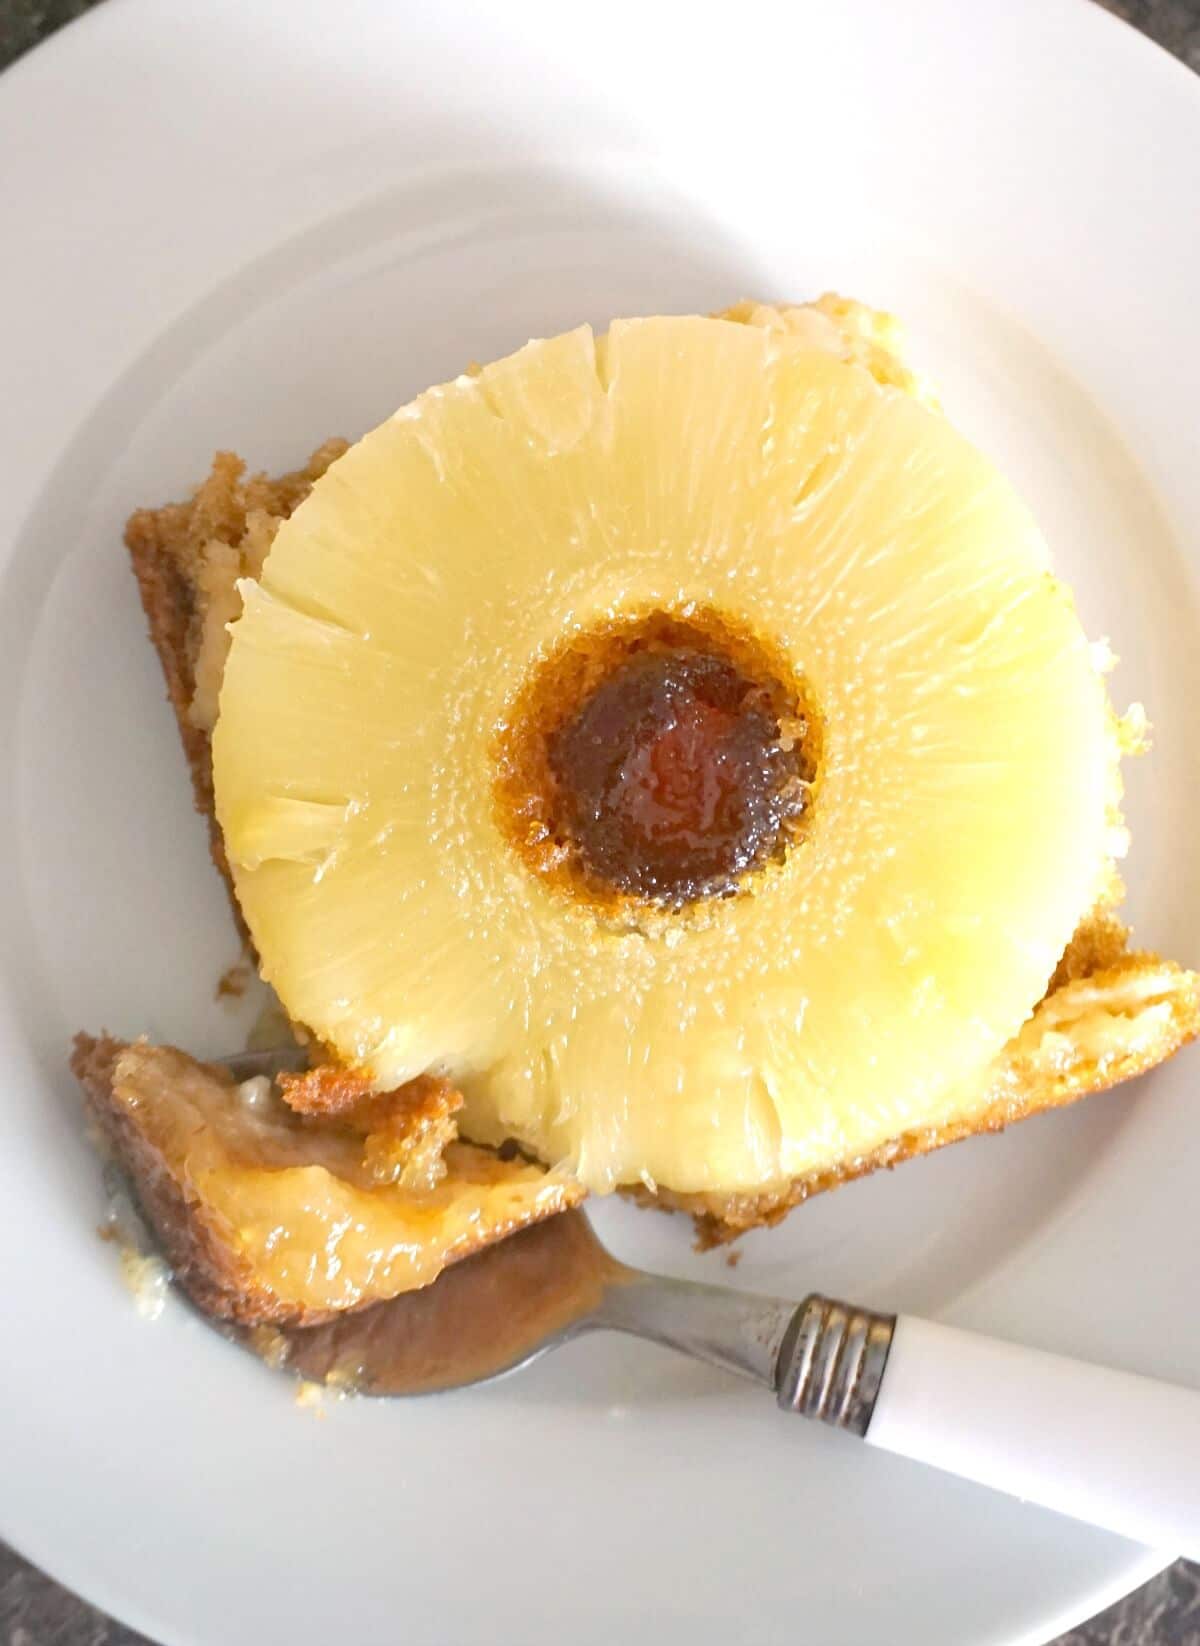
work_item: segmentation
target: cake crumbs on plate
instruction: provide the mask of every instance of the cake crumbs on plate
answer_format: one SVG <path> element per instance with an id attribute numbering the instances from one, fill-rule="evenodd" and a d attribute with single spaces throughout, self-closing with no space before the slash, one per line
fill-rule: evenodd
<path id="1" fill-rule="evenodd" d="M 298 1384 L 295 1396 L 295 1405 L 302 1410 L 312 1411 L 317 1418 L 324 1419 L 327 1415 L 324 1404 L 325 1388 L 320 1384 L 312 1381 L 304 1380 Z"/>
<path id="2" fill-rule="evenodd" d="M 244 997 L 254 974 L 253 968 L 247 956 L 243 954 L 241 958 L 229 966 L 221 975 L 216 986 L 216 998 L 220 1001 L 238 1001 Z"/>
<path id="3" fill-rule="evenodd" d="M 133 1296 L 138 1315 L 144 1320 L 157 1320 L 162 1314 L 170 1284 L 170 1269 L 164 1260 L 157 1255 L 144 1253 L 127 1244 L 122 1244 L 119 1253 L 122 1277 Z"/>

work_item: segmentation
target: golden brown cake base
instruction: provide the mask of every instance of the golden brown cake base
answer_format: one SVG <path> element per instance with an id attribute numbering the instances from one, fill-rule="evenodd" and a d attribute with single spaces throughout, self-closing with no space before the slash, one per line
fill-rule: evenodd
<path id="1" fill-rule="evenodd" d="M 235 895 L 221 831 L 215 817 L 209 715 L 195 713 L 198 700 L 198 663 L 213 644 L 204 631 L 208 616 L 205 587 L 219 571 L 244 576 L 258 569 L 246 563 L 246 548 L 251 537 L 259 566 L 278 526 L 308 493 L 313 483 L 346 447 L 345 441 L 331 439 L 316 450 L 303 469 L 272 479 L 260 474 L 246 479 L 244 462 L 233 453 L 217 453 L 208 477 L 187 502 L 136 511 L 127 522 L 125 535 L 153 643 L 160 661 L 191 774 L 195 806 L 208 822 L 211 855 L 224 880 L 239 933 L 249 939 Z M 208 693 L 215 697 L 215 682 Z"/>

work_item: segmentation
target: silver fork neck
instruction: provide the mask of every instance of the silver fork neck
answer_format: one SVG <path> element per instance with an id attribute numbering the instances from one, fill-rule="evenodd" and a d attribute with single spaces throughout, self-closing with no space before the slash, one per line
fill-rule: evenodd
<path id="1" fill-rule="evenodd" d="M 709 1363 L 771 1388 L 784 1408 L 860 1435 L 866 1432 L 882 1380 L 896 1319 L 814 1294 L 801 1303 L 647 1274 L 616 1265 L 599 1306 L 579 1325 L 618 1330 L 685 1351 Z"/>
<path id="2" fill-rule="evenodd" d="M 781 1346 L 796 1310 L 796 1303 L 617 1267 L 598 1307 L 586 1321 L 586 1326 L 616 1330 L 680 1349 L 721 1368 L 774 1389 Z"/>

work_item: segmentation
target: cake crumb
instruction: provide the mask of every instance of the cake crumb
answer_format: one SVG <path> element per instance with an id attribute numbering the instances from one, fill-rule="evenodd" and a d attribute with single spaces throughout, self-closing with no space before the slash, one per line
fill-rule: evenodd
<path id="1" fill-rule="evenodd" d="M 221 1000 L 242 1000 L 253 977 L 253 970 L 247 958 L 244 956 L 223 972 L 216 985 L 216 999 Z"/>
<path id="2" fill-rule="evenodd" d="M 164 1260 L 156 1255 L 142 1253 L 128 1245 L 121 1245 L 120 1254 L 122 1277 L 133 1295 L 136 1311 L 143 1320 L 157 1320 L 162 1314 L 170 1281 L 170 1272 Z"/>
<path id="3" fill-rule="evenodd" d="M 273 1370 L 281 1370 L 286 1366 L 289 1356 L 289 1348 L 286 1337 L 276 1328 L 268 1325 L 261 1325 L 250 1329 L 247 1339 L 249 1347 Z M 301 1388 L 318 1386 L 301 1384 Z"/>
<path id="4" fill-rule="evenodd" d="M 725 1264 L 731 1269 L 736 1268 L 740 1262 L 743 1254 L 741 1248 L 735 1248 L 728 1251 L 725 1255 Z"/>
<path id="5" fill-rule="evenodd" d="M 308 1380 L 299 1382 L 295 1397 L 295 1403 L 298 1408 L 313 1411 L 316 1416 L 323 1419 L 326 1415 L 324 1407 L 324 1390 L 322 1385 Z"/>
<path id="6" fill-rule="evenodd" d="M 346 1359 L 334 1365 L 328 1374 L 325 1383 L 326 1389 L 332 1391 L 338 1400 L 343 1400 L 357 1393 L 362 1385 L 365 1369 L 361 1363 L 353 1359 Z"/>

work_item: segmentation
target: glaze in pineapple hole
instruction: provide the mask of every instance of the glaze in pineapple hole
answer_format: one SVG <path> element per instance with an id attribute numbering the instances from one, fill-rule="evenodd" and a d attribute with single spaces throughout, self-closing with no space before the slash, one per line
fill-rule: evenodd
<path id="1" fill-rule="evenodd" d="M 819 763 L 820 721 L 807 683 L 797 677 L 778 649 L 756 636 L 747 625 L 709 609 L 679 613 L 655 611 L 582 628 L 532 668 L 497 734 L 494 750 L 496 815 L 500 828 L 529 868 L 575 897 L 601 907 L 637 901 L 679 909 L 706 898 L 735 896 L 767 862 L 780 861 L 799 837 L 813 802 Z"/>

